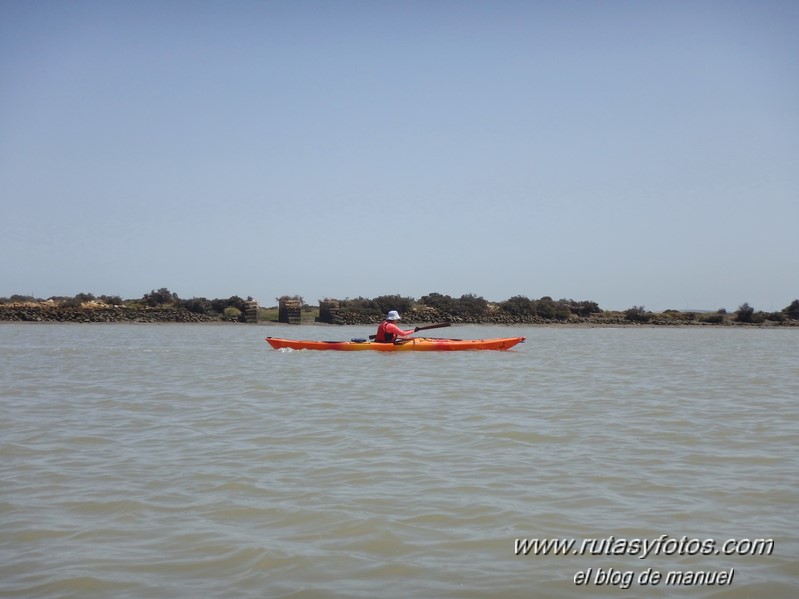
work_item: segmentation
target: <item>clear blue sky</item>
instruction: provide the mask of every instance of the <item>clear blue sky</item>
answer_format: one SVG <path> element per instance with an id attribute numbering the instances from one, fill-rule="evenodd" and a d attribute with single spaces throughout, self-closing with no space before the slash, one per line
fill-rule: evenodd
<path id="1" fill-rule="evenodd" d="M 762 310 L 782 309 L 799 294 L 799 2 L 791 1 L 311 1 L 4 1 L 0 3 L 0 294 L 71 295 L 81 292 L 136 298 L 164 286 L 183 298 L 252 296 L 269 306 L 282 294 L 300 294 L 309 304 L 326 297 L 475 293 L 495 302 L 516 295 L 594 300 L 605 309 L 736 308 L 745 301 Z"/>

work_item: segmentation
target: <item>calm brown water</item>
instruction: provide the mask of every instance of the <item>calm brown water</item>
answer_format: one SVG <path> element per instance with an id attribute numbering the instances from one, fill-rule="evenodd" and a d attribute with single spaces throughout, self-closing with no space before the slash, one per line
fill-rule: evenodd
<path id="1" fill-rule="evenodd" d="M 0 597 L 160 598 L 183 597 L 467 597 L 799 597 L 799 331 L 709 328 L 573 329 L 475 326 L 447 329 L 447 335 L 469 338 L 526 334 L 528 342 L 511 351 L 462 353 L 280 352 L 263 342 L 266 335 L 321 339 L 364 337 L 373 331 L 363 327 L 1 324 L 0 329 Z M 598 545 L 584 555 L 515 555 L 516 539 L 664 539 L 683 540 L 683 554 L 609 555 Z M 648 567 L 655 571 L 735 571 L 729 585 L 640 585 L 636 578 Z M 771 555 L 689 554 L 693 540 L 773 539 Z M 598 569 L 634 573 L 632 584 L 598 584 Z M 575 574 L 591 568 L 586 585 L 574 584 Z"/>

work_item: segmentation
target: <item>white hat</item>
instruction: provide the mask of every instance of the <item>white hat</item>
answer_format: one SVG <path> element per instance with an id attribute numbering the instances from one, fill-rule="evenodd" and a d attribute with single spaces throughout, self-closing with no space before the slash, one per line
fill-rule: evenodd
<path id="1" fill-rule="evenodd" d="M 393 310 L 388 312 L 386 319 L 389 320 L 400 320 L 400 317 L 397 311 Z"/>

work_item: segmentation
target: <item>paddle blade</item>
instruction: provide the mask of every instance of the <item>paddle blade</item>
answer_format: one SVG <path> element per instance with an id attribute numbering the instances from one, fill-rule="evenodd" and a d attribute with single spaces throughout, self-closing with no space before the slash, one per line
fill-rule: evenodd
<path id="1" fill-rule="evenodd" d="M 429 330 L 432 329 L 450 327 L 452 323 L 438 323 L 440 324 L 436 324 L 418 327 L 415 328 L 415 331 Z"/>

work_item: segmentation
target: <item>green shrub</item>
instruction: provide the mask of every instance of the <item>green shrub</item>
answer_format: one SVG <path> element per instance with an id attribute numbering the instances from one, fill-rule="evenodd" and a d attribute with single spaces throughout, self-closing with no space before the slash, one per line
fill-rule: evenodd
<path id="1" fill-rule="evenodd" d="M 794 320 L 799 320 L 799 299 L 795 299 L 790 305 L 786 307 L 783 311 L 788 318 Z"/>
<path id="2" fill-rule="evenodd" d="M 215 299 L 211 301 L 212 310 L 216 313 L 224 313 L 225 308 L 229 307 L 233 307 L 241 311 L 244 310 L 246 303 L 243 299 L 238 296 L 232 296 L 227 299 Z"/>
<path id="3" fill-rule="evenodd" d="M 743 303 L 738 309 L 735 313 L 735 317 L 738 322 L 747 323 L 753 322 L 753 317 L 755 310 L 747 303 Z"/>
<path id="4" fill-rule="evenodd" d="M 203 297 L 198 298 L 193 298 L 186 300 L 181 300 L 180 305 L 188 311 L 196 314 L 211 315 L 215 313 L 211 301 Z"/>
<path id="5" fill-rule="evenodd" d="M 499 303 L 500 309 L 513 316 L 535 316 L 536 312 L 534 302 L 525 296 L 518 295 Z"/>
<path id="6" fill-rule="evenodd" d="M 634 322 L 649 322 L 652 316 L 651 312 L 646 311 L 644 306 L 634 306 L 624 311 L 625 319 Z"/>
<path id="7" fill-rule="evenodd" d="M 229 306 L 223 309 L 223 316 L 225 320 L 232 321 L 240 321 L 242 313 L 237 307 Z"/>
<path id="8" fill-rule="evenodd" d="M 339 302 L 339 308 L 342 312 L 376 317 L 379 316 L 385 316 L 380 307 L 374 300 L 362 297 L 358 297 L 353 299 L 348 298 Z"/>
<path id="9" fill-rule="evenodd" d="M 701 317 L 701 320 L 710 324 L 721 324 L 725 322 L 726 317 L 726 313 L 719 312 L 714 313 L 706 314 Z"/>
<path id="10" fill-rule="evenodd" d="M 71 297 L 73 298 L 68 298 L 60 303 L 60 307 L 71 308 L 77 308 L 81 307 L 82 300 L 77 297 Z"/>
<path id="11" fill-rule="evenodd" d="M 488 302 L 482 297 L 471 294 L 464 294 L 459 299 L 454 301 L 453 311 L 455 315 L 463 317 L 479 317 L 486 314 L 488 307 Z"/>
<path id="12" fill-rule="evenodd" d="M 581 317 L 590 317 L 592 314 L 601 313 L 602 311 L 596 302 L 586 300 L 580 301 L 561 299 L 558 303 L 567 307 L 571 313 Z"/>
<path id="13" fill-rule="evenodd" d="M 483 298 L 474 294 L 465 294 L 458 298 L 452 298 L 451 296 L 438 293 L 431 293 L 420 298 L 419 302 L 424 305 L 445 314 L 463 317 L 479 317 L 485 315 L 488 309 L 488 302 Z"/>
<path id="14" fill-rule="evenodd" d="M 550 296 L 545 296 L 534 302 L 534 306 L 536 314 L 543 319 L 552 320 L 567 320 L 571 314 L 571 311 L 568 306 L 560 302 L 555 302 Z"/>
<path id="15" fill-rule="evenodd" d="M 171 292 L 166 288 L 162 288 L 157 291 L 153 290 L 148 294 L 144 295 L 141 300 L 146 306 L 155 307 L 171 305 L 179 301 L 177 294 Z"/>
<path id="16" fill-rule="evenodd" d="M 451 314 L 453 311 L 455 300 L 450 296 L 434 292 L 421 297 L 419 301 L 422 304 L 446 314 Z"/>
<path id="17" fill-rule="evenodd" d="M 69 298 L 65 298 L 59 302 L 62 307 L 78 308 L 81 307 L 84 302 L 88 302 L 93 301 L 96 299 L 94 295 L 90 293 L 78 293 L 73 297 Z"/>
<path id="18" fill-rule="evenodd" d="M 386 314 L 391 310 L 397 310 L 401 315 L 411 310 L 415 302 L 414 298 L 408 297 L 404 297 L 397 295 L 385 295 L 383 296 L 379 296 L 372 300 L 372 304 L 379 310 L 382 315 Z"/>

